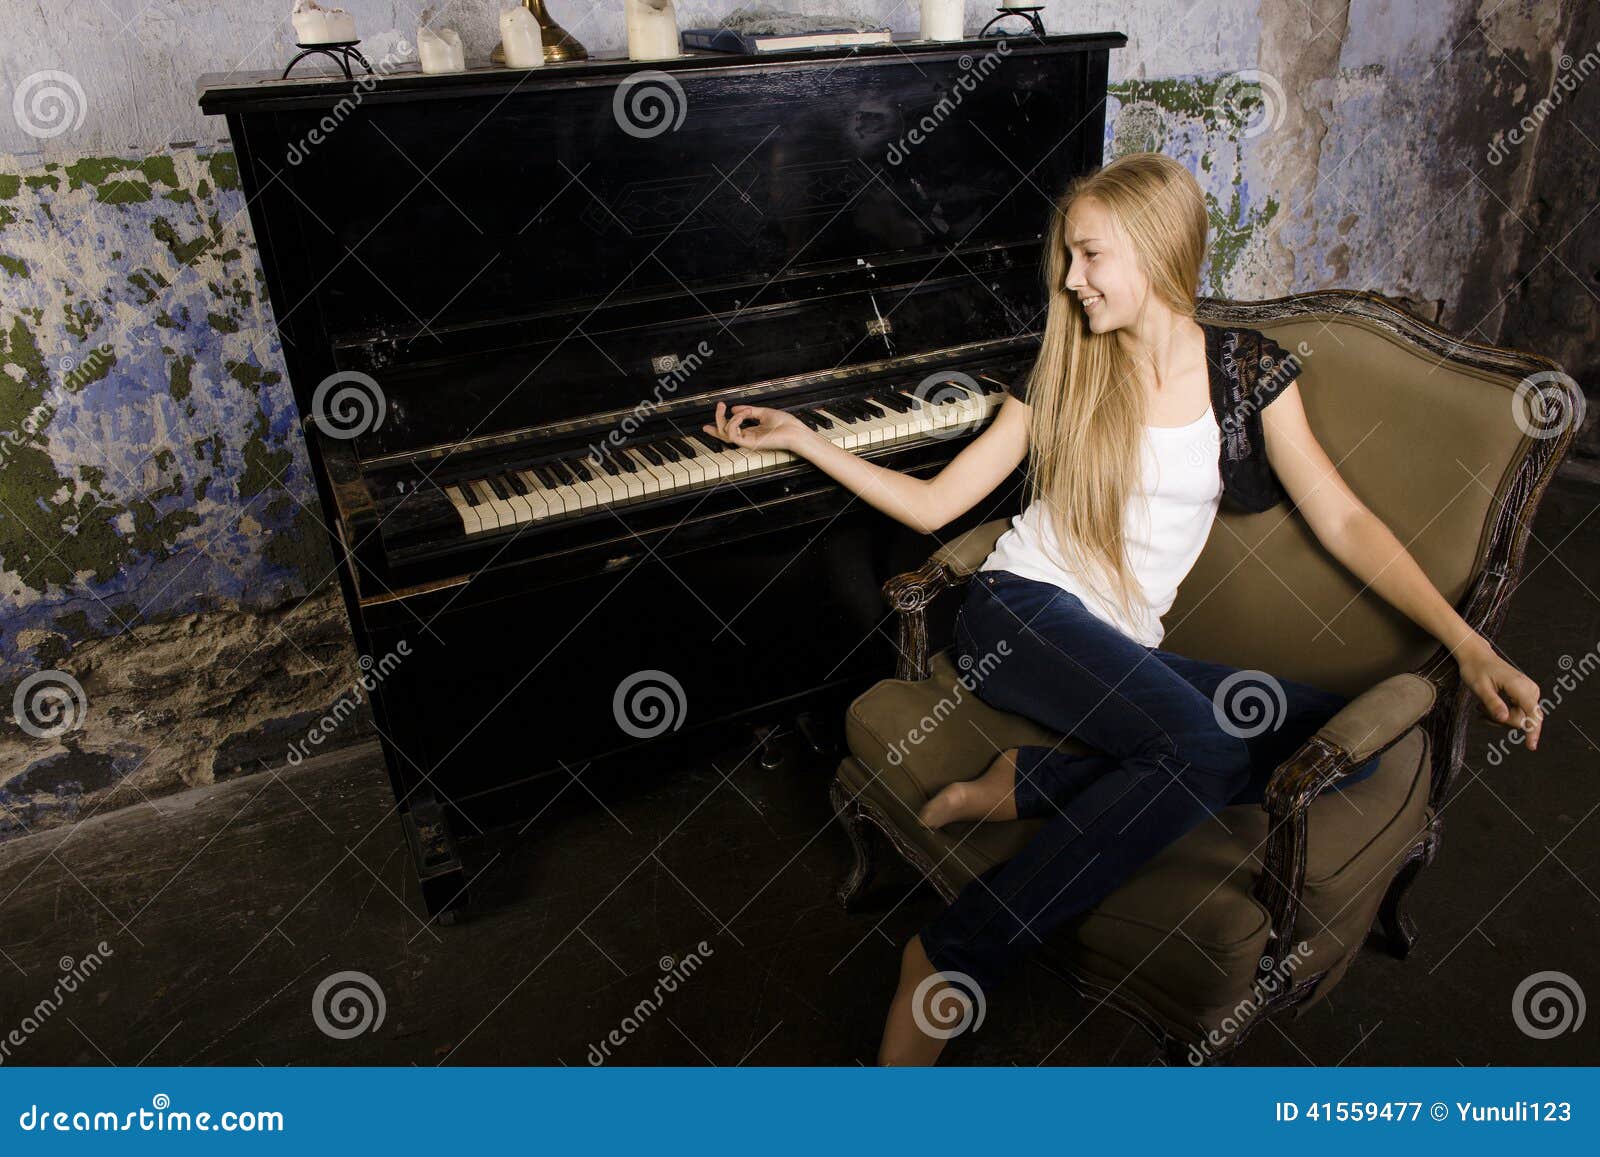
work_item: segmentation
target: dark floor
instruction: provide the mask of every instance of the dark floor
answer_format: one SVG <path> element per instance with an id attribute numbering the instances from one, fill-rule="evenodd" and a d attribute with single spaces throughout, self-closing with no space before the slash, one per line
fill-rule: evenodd
<path id="1" fill-rule="evenodd" d="M 876 911 L 846 915 L 832 898 L 849 852 L 827 809 L 829 765 L 795 746 L 789 761 L 769 771 L 745 744 L 632 791 L 601 782 L 584 804 L 486 849 L 485 912 L 457 927 L 426 925 L 376 747 L 174 796 L 0 847 L 0 1034 L 22 1025 L 23 1044 L 4 1044 L 6 1064 L 583 1064 L 615 1028 L 608 1064 L 871 1064 L 903 942 L 937 910 L 937 898 L 897 862 L 880 882 Z M 1600 677 L 1564 693 L 1537 754 L 1513 746 L 1497 767 L 1486 756 L 1498 729 L 1475 725 L 1438 858 L 1410 894 L 1422 940 L 1403 964 L 1370 944 L 1331 997 L 1296 1023 L 1267 1023 L 1235 1055 L 1241 1064 L 1594 1064 L 1594 1017 L 1579 1031 L 1535 1040 L 1511 1016 L 1514 990 L 1530 974 L 1557 970 L 1599 996 Z M 1562 484 L 1546 496 L 1502 647 L 1552 698 L 1555 680 L 1600 646 L 1600 491 Z M 946 1064 L 1153 1064 L 1157 1054 L 1145 1032 L 1031 965 L 990 999 L 982 1030 L 952 1040 Z M 318 983 L 345 970 L 368 974 L 383 991 L 382 1024 L 348 1040 L 320 1030 L 312 1010 Z M 703 962 L 638 1027 L 624 1021 L 703 939 Z M 110 950 L 95 973 L 39 1016 L 39 1002 L 103 940 Z"/>

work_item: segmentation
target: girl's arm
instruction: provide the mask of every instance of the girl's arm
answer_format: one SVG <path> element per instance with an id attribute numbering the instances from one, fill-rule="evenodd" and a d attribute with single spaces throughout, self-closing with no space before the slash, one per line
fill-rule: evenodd
<path id="1" fill-rule="evenodd" d="M 706 433 L 738 446 L 765 450 L 784 449 L 804 458 L 882 512 L 922 534 L 930 534 L 967 511 L 1003 481 L 1026 457 L 1028 442 L 1028 407 L 1016 397 L 1008 397 L 990 424 L 934 477 L 925 479 L 879 466 L 838 446 L 785 411 L 744 405 L 717 405 L 715 424 L 703 427 Z"/>
<path id="2" fill-rule="evenodd" d="M 1297 383 L 1291 383 L 1262 413 L 1269 461 L 1289 495 L 1321 543 L 1358 578 L 1446 646 L 1459 663 L 1463 683 L 1477 695 L 1490 719 L 1526 731 L 1530 751 L 1537 748 L 1542 721 L 1539 685 L 1497 654 L 1490 642 L 1468 625 L 1445 599 L 1388 527 L 1350 491 L 1309 427 Z M 1500 693 L 1510 698 L 1515 709 L 1509 711 Z"/>

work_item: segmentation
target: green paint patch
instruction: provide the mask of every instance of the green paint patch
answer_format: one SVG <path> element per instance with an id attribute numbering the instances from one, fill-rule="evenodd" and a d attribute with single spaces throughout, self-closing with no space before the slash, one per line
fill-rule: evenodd
<path id="1" fill-rule="evenodd" d="M 150 223 L 153 235 L 166 246 L 180 264 L 186 266 L 191 264 L 213 244 L 212 239 L 202 236 L 187 240 L 181 238 L 176 227 L 167 218 L 158 216 Z"/>
<path id="2" fill-rule="evenodd" d="M 230 334 L 239 332 L 241 327 L 236 319 L 228 315 L 208 310 L 207 317 L 208 324 L 221 333 Z"/>
<path id="3" fill-rule="evenodd" d="M 50 173 L 42 173 L 38 174 L 31 174 L 24 177 L 25 182 L 29 188 L 34 190 L 47 189 L 54 191 L 59 189 L 60 181 L 58 177 Z"/>
<path id="4" fill-rule="evenodd" d="M 179 183 L 173 158 L 169 155 L 159 155 L 146 158 L 140 162 L 139 167 L 149 181 L 161 183 L 175 189 Z"/>
<path id="5" fill-rule="evenodd" d="M 286 448 L 271 449 L 266 442 L 269 426 L 267 414 L 259 409 L 251 431 L 242 451 L 244 468 L 239 479 L 238 491 L 241 498 L 250 498 L 271 486 L 281 485 L 279 481 L 290 465 L 292 453 Z"/>
<path id="6" fill-rule="evenodd" d="M 27 279 L 30 275 L 29 268 L 23 259 L 0 253 L 0 269 L 15 277 Z"/>
<path id="7" fill-rule="evenodd" d="M 17 196 L 22 186 L 22 177 L 18 174 L 0 174 L 0 199 L 11 199 Z"/>
<path id="8" fill-rule="evenodd" d="M 227 191 L 240 189 L 240 179 L 236 154 L 229 152 L 212 153 L 208 160 L 208 166 L 212 179 L 219 189 Z"/>
<path id="9" fill-rule="evenodd" d="M 75 303 L 69 302 L 64 305 L 64 326 L 68 332 L 81 341 L 87 341 L 90 333 L 99 328 L 103 319 L 89 302 Z"/>
<path id="10" fill-rule="evenodd" d="M 96 202 L 107 204 L 128 204 L 148 202 L 152 199 L 152 191 L 150 185 L 142 181 L 118 179 L 96 187 Z"/>
<path id="11" fill-rule="evenodd" d="M 192 393 L 192 371 L 196 358 L 192 355 L 183 355 L 173 360 L 170 370 L 169 392 L 175 401 L 185 401 Z"/>
<path id="12" fill-rule="evenodd" d="M 303 506 L 297 508 L 291 530 L 272 534 L 266 539 L 263 549 L 263 557 L 271 564 L 291 569 L 306 583 L 315 582 L 328 572 L 332 565 L 333 559 L 326 532 L 315 515 Z"/>
<path id="13" fill-rule="evenodd" d="M 277 371 L 265 370 L 251 362 L 228 362 L 227 371 L 243 388 L 252 393 L 258 393 L 261 387 L 275 385 L 282 377 Z"/>

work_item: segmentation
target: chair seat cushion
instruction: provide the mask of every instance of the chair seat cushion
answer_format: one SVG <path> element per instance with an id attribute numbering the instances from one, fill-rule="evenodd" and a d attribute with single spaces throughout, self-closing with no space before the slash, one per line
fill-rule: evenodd
<path id="1" fill-rule="evenodd" d="M 1268 946 L 1269 914 L 1250 894 L 1264 856 L 1269 817 L 1257 804 L 1228 807 L 1147 862 L 1094 910 L 1060 928 L 1046 947 L 1093 984 L 1126 988 L 1189 1032 L 1215 1024 L 1251 987 L 1258 960 Z M 991 708 L 961 683 L 947 653 L 933 656 L 929 679 L 881 681 L 853 701 L 846 719 L 850 757 L 842 763 L 838 776 L 849 794 L 867 804 L 927 861 L 934 884 L 949 898 L 973 877 L 1014 856 L 1045 820 L 951 824 L 932 833 L 915 821 L 919 807 L 945 784 L 978 777 L 1006 747 L 1054 743 L 1061 737 L 1027 719 Z M 1294 979 L 1324 970 L 1365 936 L 1387 884 L 1427 822 L 1427 736 L 1415 727 L 1385 753 L 1374 776 L 1314 800 L 1308 812 L 1307 874 L 1297 934 L 1310 948 Z M 1063 750 L 1093 750 L 1069 738 Z"/>

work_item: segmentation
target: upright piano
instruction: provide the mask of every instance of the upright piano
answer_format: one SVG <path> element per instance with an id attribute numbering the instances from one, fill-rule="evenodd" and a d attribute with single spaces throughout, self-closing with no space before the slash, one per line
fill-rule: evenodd
<path id="1" fill-rule="evenodd" d="M 643 64 L 616 53 L 530 70 L 489 67 L 425 76 L 412 65 L 349 78 L 202 77 L 200 108 L 226 117 L 312 471 L 393 789 L 428 911 L 449 923 L 467 903 L 478 835 L 517 819 L 596 760 L 624 762 L 713 722 L 776 719 L 823 694 L 850 694 L 894 670 L 893 642 L 878 587 L 937 545 L 874 510 L 801 459 L 726 446 L 700 431 L 719 400 L 785 408 L 851 451 L 894 469 L 931 477 L 980 431 L 1003 399 L 1002 384 L 1032 364 L 1042 324 L 1041 244 L 1053 200 L 1073 177 L 1102 163 L 1108 56 L 1126 37 L 1112 33 L 884 45 L 746 56 L 702 53 Z M 1020 473 L 945 534 L 1018 509 Z"/>

